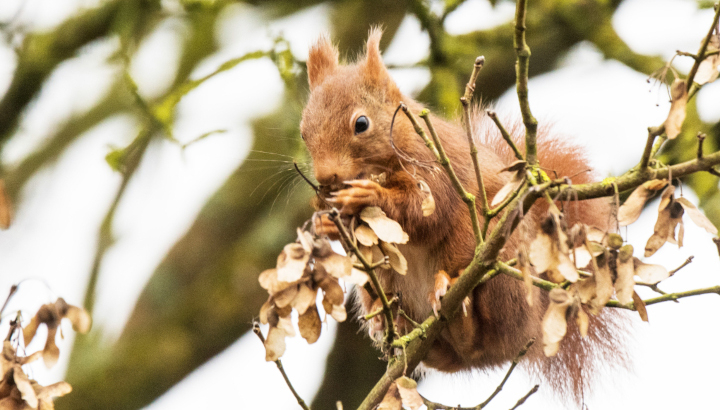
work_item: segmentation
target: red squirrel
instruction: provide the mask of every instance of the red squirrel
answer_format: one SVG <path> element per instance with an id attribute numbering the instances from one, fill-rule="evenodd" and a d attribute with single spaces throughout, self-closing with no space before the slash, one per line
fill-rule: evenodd
<path id="1" fill-rule="evenodd" d="M 426 166 L 419 166 L 401 161 L 391 143 L 389 135 L 394 112 L 402 101 L 416 114 L 424 108 L 421 104 L 402 94 L 384 66 L 379 49 L 381 31 L 371 29 L 364 57 L 354 64 L 339 65 L 337 50 L 326 37 L 321 37 L 310 50 L 307 62 L 310 95 L 302 116 L 301 132 L 313 161 L 315 177 L 324 193 L 345 216 L 354 215 L 367 206 L 378 206 L 392 219 L 400 224 L 411 240 L 399 248 L 408 261 L 408 273 L 404 277 L 391 271 L 378 271 L 385 292 L 401 296 L 401 308 L 418 323 L 434 313 L 428 296 L 434 288 L 434 275 L 441 269 L 456 278 L 473 258 L 475 244 L 469 212 L 444 172 L 413 128 L 409 120 L 400 113 L 393 123 L 392 137 L 395 147 Z M 541 323 L 547 304 L 547 293 L 536 288 L 532 307 L 526 301 L 526 291 L 521 281 L 501 275 L 473 290 L 470 306 L 450 322 L 423 362 L 425 366 L 445 372 L 498 367 L 513 359 L 531 337 L 541 341 Z M 592 320 L 588 336 L 583 340 L 572 324 L 558 354 L 550 359 L 543 356 L 541 342 L 532 347 L 526 359 L 530 371 L 540 375 L 559 393 L 578 399 L 585 392 L 599 363 L 621 363 L 624 359 L 616 315 L 605 312 Z M 515 159 L 490 120 L 478 113 L 472 121 L 487 198 L 492 198 L 508 179 L 499 172 Z M 539 131 L 538 156 L 541 166 L 556 173 L 558 177 L 571 176 L 573 183 L 593 182 L 586 160 L 580 149 L 549 135 L 547 128 Z M 432 121 L 459 178 L 468 191 L 477 195 L 478 190 L 466 135 L 461 125 L 431 115 Z M 602 200 L 592 200 L 570 205 L 572 212 L 567 212 L 569 227 L 577 221 L 606 230 L 609 220 L 610 205 Z M 504 260 L 514 257 L 519 243 L 530 241 L 548 206 L 538 202 L 510 238 L 501 255 Z M 426 218 L 421 208 L 423 194 L 418 187 L 418 179 L 427 182 L 435 201 L 436 211 Z M 360 313 L 371 311 L 373 300 L 361 289 L 358 299 Z M 324 219 L 320 225 L 330 235 L 335 225 Z M 369 177 L 386 173 L 386 181 L 381 185 Z M 315 202 L 317 208 L 326 207 L 321 200 Z"/>

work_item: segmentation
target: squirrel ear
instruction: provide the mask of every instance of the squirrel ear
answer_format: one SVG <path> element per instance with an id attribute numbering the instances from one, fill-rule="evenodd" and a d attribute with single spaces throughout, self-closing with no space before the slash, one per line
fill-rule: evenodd
<path id="1" fill-rule="evenodd" d="M 335 71 L 338 65 L 338 52 L 327 37 L 323 35 L 317 41 L 310 49 L 307 64 L 308 78 L 311 91 L 323 82 L 328 75 Z"/>
<path id="2" fill-rule="evenodd" d="M 382 31 L 379 27 L 371 28 L 367 43 L 366 60 L 365 58 L 363 73 L 366 84 L 376 88 L 382 89 L 386 91 L 388 97 L 393 100 L 399 100 L 401 96 L 400 92 L 396 85 L 390 76 L 382 60 L 379 46 L 382 35 Z"/>

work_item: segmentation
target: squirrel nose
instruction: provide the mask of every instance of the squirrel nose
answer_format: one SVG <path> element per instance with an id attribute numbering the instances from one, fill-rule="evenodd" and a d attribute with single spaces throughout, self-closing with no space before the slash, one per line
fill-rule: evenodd
<path id="1" fill-rule="evenodd" d="M 326 169 L 316 169 L 315 176 L 320 185 L 331 185 L 337 182 L 338 177 L 336 172 L 333 170 L 325 168 Z"/>

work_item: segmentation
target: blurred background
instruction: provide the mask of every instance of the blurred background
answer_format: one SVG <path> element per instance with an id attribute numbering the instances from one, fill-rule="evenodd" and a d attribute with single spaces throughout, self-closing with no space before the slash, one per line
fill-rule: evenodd
<path id="1" fill-rule="evenodd" d="M 347 62 L 360 56 L 370 26 L 382 25 L 384 58 L 401 90 L 450 118 L 459 117 L 459 98 L 477 55 L 485 55 L 487 61 L 478 81 L 476 97 L 495 106 L 504 120 L 519 116 L 514 87 L 512 36 L 513 2 L 481 0 L 420 1 L 348 0 L 247 1 L 213 0 L 1 0 L 0 11 L 0 170 L 16 212 L 11 228 L 0 233 L 0 293 L 20 282 L 19 291 L 5 311 L 0 331 L 6 331 L 10 317 L 20 308 L 28 321 L 40 305 L 60 296 L 91 311 L 95 325 L 89 335 L 76 335 L 66 326 L 59 365 L 50 370 L 37 363 L 31 373 L 42 385 L 66 379 L 75 390 L 55 403 L 58 409 L 297 408 L 274 363 L 265 363 L 263 345 L 249 329 L 267 295 L 256 282 L 260 271 L 272 267 L 283 245 L 294 240 L 295 228 L 311 215 L 311 190 L 293 170 L 292 160 L 308 171 L 311 167 L 297 128 L 308 91 L 304 62 L 310 46 L 321 33 L 329 33 Z M 695 53 L 712 20 L 712 2 L 690 0 L 538 0 L 529 2 L 530 99 L 534 115 L 586 148 L 600 177 L 619 174 L 638 163 L 649 127 L 661 124 L 669 109 L 667 87 L 646 80 L 679 50 Z M 650 324 L 633 317 L 632 371 L 605 373 L 586 398 L 590 408 L 709 408 L 716 402 L 720 300 L 710 295 L 649 307 Z M 354 320 L 338 324 L 330 319 L 319 341 L 310 347 L 300 337 L 290 340 L 283 364 L 300 394 L 316 409 L 333 409 L 339 399 L 347 409 L 357 406 L 385 368 Z M 709 235 L 686 219 L 685 248 L 668 245 L 647 261 L 675 268 L 692 255 L 695 261 L 660 286 L 667 292 L 717 285 L 720 280 L 720 257 Z M 720 81 L 706 85 L 690 103 L 682 135 L 663 149 L 662 160 L 671 163 L 695 158 L 697 131 L 706 132 L 706 153 L 720 148 Z M 418 390 L 433 401 L 470 406 L 483 401 L 501 381 L 504 371 L 449 376 L 430 372 Z M 700 206 L 717 227 L 720 223 L 719 179 L 705 174 L 683 179 L 683 194 Z M 517 372 L 491 407 L 510 408 L 537 381 Z M 655 222 L 653 201 L 638 222 L 622 233 L 636 249 L 643 249 Z M 561 406 L 542 386 L 523 408 L 534 409 Z M 684 75 L 693 63 L 689 57 L 676 57 L 672 66 Z M 42 337 L 35 338 L 28 351 L 42 348 Z M 643 298 L 654 293 L 640 288 Z"/>

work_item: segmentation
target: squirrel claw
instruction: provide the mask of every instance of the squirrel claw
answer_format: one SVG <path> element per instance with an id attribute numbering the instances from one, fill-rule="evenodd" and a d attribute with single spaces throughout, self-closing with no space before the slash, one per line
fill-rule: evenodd
<path id="1" fill-rule="evenodd" d="M 369 206 L 375 206 L 379 204 L 383 189 L 380 185 L 376 184 L 371 181 L 364 181 L 371 184 L 354 184 L 361 181 L 349 181 L 351 188 L 344 189 L 340 191 L 336 192 L 332 202 L 340 207 L 343 214 L 355 214 L 363 208 Z"/>

